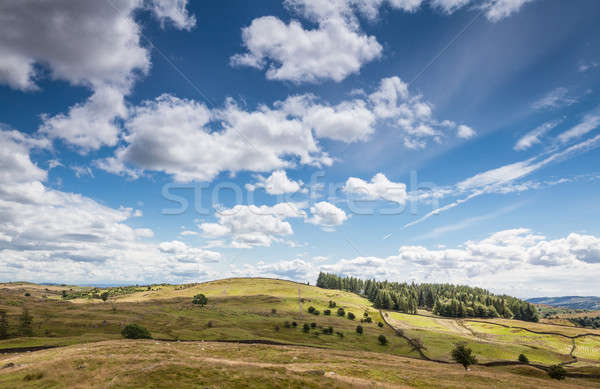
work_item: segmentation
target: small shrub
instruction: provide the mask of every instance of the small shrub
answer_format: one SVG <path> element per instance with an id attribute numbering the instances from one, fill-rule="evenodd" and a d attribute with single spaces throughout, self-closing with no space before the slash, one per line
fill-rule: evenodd
<path id="1" fill-rule="evenodd" d="M 291 325 L 289 321 L 285 321 L 284 323 L 284 327 L 287 328 L 291 328 Z"/>
<path id="2" fill-rule="evenodd" d="M 315 309 L 312 313 L 313 313 L 313 314 L 318 316 L 320 313 L 320 311 Z"/>
<path id="3" fill-rule="evenodd" d="M 297 322 L 293 321 L 292 324 L 293 327 L 297 327 Z"/>
<path id="4" fill-rule="evenodd" d="M 29 381 L 38 380 L 44 377 L 44 373 L 42 372 L 36 372 L 38 373 L 33 373 L 25 375 L 23 378 L 24 381 Z"/>
<path id="5" fill-rule="evenodd" d="M 361 335 L 363 334 L 363 327 L 359 325 L 356 328 L 356 332 Z"/>
<path id="6" fill-rule="evenodd" d="M 121 333 L 124 338 L 133 339 L 150 339 L 151 335 L 149 331 L 144 327 L 137 324 L 128 324 L 122 329 Z"/>
<path id="7" fill-rule="evenodd" d="M 8 331 L 9 327 L 7 315 L 6 311 L 2 310 L 0 310 L 0 339 L 4 339 L 8 338 Z"/>
<path id="8" fill-rule="evenodd" d="M 529 364 L 529 360 L 526 355 L 522 354 L 520 354 L 518 358 L 518 361 L 522 363 Z"/>
<path id="9" fill-rule="evenodd" d="M 21 335 L 26 336 L 31 336 L 33 335 L 33 331 L 32 327 L 33 319 L 31 315 L 29 314 L 29 310 L 26 308 L 24 308 L 22 313 L 19 319 L 19 328 Z"/>
<path id="10" fill-rule="evenodd" d="M 278 332 L 280 328 L 279 325 L 275 325 L 274 328 L 275 331 Z"/>
<path id="11" fill-rule="evenodd" d="M 207 304 L 208 302 L 208 300 L 204 294 L 198 294 L 194 296 L 192 302 L 193 304 L 200 305 L 201 307 Z"/>
<path id="12" fill-rule="evenodd" d="M 317 324 L 314 322 L 313 322 L 310 324 L 311 328 L 316 328 Z"/>
<path id="13" fill-rule="evenodd" d="M 345 316 L 345 311 L 344 309 L 340 307 L 339 309 L 338 307 L 337 314 L 337 315 L 341 317 Z"/>
<path id="14" fill-rule="evenodd" d="M 315 309 L 316 311 L 315 307 L 311 306 L 308 308 L 308 313 L 312 313 L 310 314 L 314 313 Z"/>
<path id="15" fill-rule="evenodd" d="M 477 363 L 477 359 L 473 354 L 471 349 L 467 347 L 465 343 L 459 343 L 453 350 L 451 354 L 453 360 L 462 365 L 467 370 L 470 365 Z"/>
<path id="16" fill-rule="evenodd" d="M 29 297 L 32 295 L 28 292 L 26 292 L 25 295 L 25 297 Z"/>
<path id="17" fill-rule="evenodd" d="M 107 292 L 103 292 L 100 296 L 100 297 L 102 300 L 103 301 L 107 301 L 108 297 L 109 297 L 109 293 Z"/>
<path id="18" fill-rule="evenodd" d="M 343 336 L 345 335 L 341 332 L 336 332 L 336 335 L 341 338 L 345 337 Z"/>
<path id="19" fill-rule="evenodd" d="M 378 340 L 381 345 L 386 345 L 387 343 L 388 342 L 386 337 L 382 334 L 380 336 L 379 334 Z"/>
<path id="20" fill-rule="evenodd" d="M 274 307 L 272 310 L 271 308 L 271 313 L 274 314 L 278 313 L 277 312 L 277 311 Z"/>
<path id="21" fill-rule="evenodd" d="M 329 303 L 329 307 L 331 308 L 335 308 L 336 306 L 336 302 L 332 300 L 330 300 Z"/>
<path id="22" fill-rule="evenodd" d="M 347 317 L 349 320 L 353 320 L 355 319 L 355 315 L 351 312 L 348 312 Z"/>
<path id="23" fill-rule="evenodd" d="M 384 326 L 385 325 L 381 322 L 378 322 L 378 327 L 383 328 Z"/>
<path id="24" fill-rule="evenodd" d="M 324 315 L 330 316 L 331 314 L 331 310 L 329 309 L 327 309 L 323 311 Z"/>
<path id="25" fill-rule="evenodd" d="M 559 380 L 563 380 L 566 376 L 567 372 L 566 371 L 562 366 L 558 365 L 551 365 L 548 370 L 548 374 L 551 378 Z"/>
<path id="26" fill-rule="evenodd" d="M 303 326 L 303 330 L 306 334 L 307 333 L 310 331 L 310 327 L 309 324 L 305 323 Z"/>
<path id="27" fill-rule="evenodd" d="M 213 323 L 212 321 L 208 321 L 207 324 L 207 328 L 211 328 L 213 327 Z"/>
<path id="28" fill-rule="evenodd" d="M 371 317 L 367 317 L 364 319 L 366 323 L 372 323 L 372 319 Z"/>

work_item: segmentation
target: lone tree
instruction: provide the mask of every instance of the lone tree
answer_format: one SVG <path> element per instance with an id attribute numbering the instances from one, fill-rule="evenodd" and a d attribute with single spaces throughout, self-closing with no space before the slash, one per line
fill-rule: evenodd
<path id="1" fill-rule="evenodd" d="M 0 339 L 4 339 L 8 338 L 8 329 L 9 327 L 8 322 L 7 315 L 6 311 L 2 310 L 0 312 Z"/>
<path id="2" fill-rule="evenodd" d="M 31 315 L 30 316 L 29 311 L 27 308 L 23 308 L 23 311 L 19 319 L 20 321 L 19 327 L 20 331 L 20 333 L 24 336 L 32 336 L 33 334 L 32 325 L 33 319 Z"/>
<path id="3" fill-rule="evenodd" d="M 453 360 L 462 365 L 467 370 L 470 365 L 477 363 L 477 360 L 471 349 L 467 347 L 465 343 L 458 343 L 451 354 Z"/>
<path id="4" fill-rule="evenodd" d="M 361 335 L 363 334 L 363 327 L 359 325 L 356 328 L 356 332 Z"/>
<path id="5" fill-rule="evenodd" d="M 306 334 L 307 333 L 310 331 L 310 327 L 309 324 L 305 323 L 304 325 L 303 323 L 303 330 Z"/>
<path id="6" fill-rule="evenodd" d="M 518 358 L 518 361 L 525 364 L 529 364 L 529 360 L 527 356 L 524 354 L 520 354 Z"/>
<path id="7" fill-rule="evenodd" d="M 207 297 L 203 294 L 198 294 L 194 296 L 192 302 L 193 304 L 200 305 L 201 307 L 207 304 L 208 302 L 208 301 Z"/>
<path id="8" fill-rule="evenodd" d="M 344 309 L 340 307 L 339 309 L 338 307 L 337 314 L 337 315 L 341 317 L 345 316 L 345 311 Z"/>
<path id="9" fill-rule="evenodd" d="M 387 343 L 387 339 L 382 333 L 380 336 L 379 334 L 378 340 L 381 345 L 386 345 Z"/>
<path id="10" fill-rule="evenodd" d="M 567 373 L 565 369 L 562 366 L 558 365 L 551 365 L 548 370 L 548 374 L 551 378 L 559 380 L 561 380 L 565 378 Z"/>
<path id="11" fill-rule="evenodd" d="M 109 293 L 105 291 L 106 292 L 103 292 L 100 296 L 100 297 L 102 300 L 103 301 L 107 301 L 108 297 L 109 297 Z"/>
<path id="12" fill-rule="evenodd" d="M 355 319 L 355 315 L 351 312 L 348 312 L 347 317 L 348 319 L 353 320 Z"/>
<path id="13" fill-rule="evenodd" d="M 151 335 L 149 331 L 144 327 L 137 324 L 128 324 L 122 329 L 121 333 L 123 337 L 130 339 L 151 339 Z"/>

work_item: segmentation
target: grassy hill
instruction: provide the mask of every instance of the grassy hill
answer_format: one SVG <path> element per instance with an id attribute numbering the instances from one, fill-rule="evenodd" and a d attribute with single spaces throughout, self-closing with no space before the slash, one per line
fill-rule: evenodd
<path id="1" fill-rule="evenodd" d="M 470 320 L 435 317 L 425 310 L 413 315 L 375 310 L 367 299 L 352 293 L 274 279 L 236 278 L 197 284 L 152 286 L 105 289 L 13 283 L 0 285 L 0 309 L 8 313 L 10 339 L 0 340 L 0 351 L 18 347 L 51 346 L 68 346 L 26 354 L 12 353 L 0 355 L 0 387 L 59 387 L 67 383 L 86 383 L 81 386 L 151 387 L 153 382 L 175 380 L 191 387 L 200 381 L 211 387 L 241 387 L 249 380 L 265 387 L 273 387 L 272 382 L 282 382 L 281 387 L 370 386 L 371 381 L 413 387 L 460 387 L 466 378 L 476 387 L 517 387 L 510 382 L 528 382 L 523 387 L 541 386 L 533 383 L 542 380 L 546 386 L 554 384 L 542 369 L 528 366 L 478 366 L 468 373 L 450 362 L 450 352 L 456 343 L 465 342 L 473 349 L 480 362 L 516 361 L 520 353 L 526 354 L 532 363 L 546 366 L 563 362 L 570 373 L 600 375 L 600 331 L 503 319 Z M 123 340 L 119 332 L 128 323 L 137 323 L 148 328 L 155 340 L 141 341 Z M 19 318 L 25 306 L 33 317 L 32 336 L 19 336 Z M 581 387 L 600 386 L 596 379 L 569 378 L 563 387 Z M 208 298 L 208 304 L 202 307 L 192 304 L 192 296 L 203 292 Z M 383 334 L 389 342 L 382 346 L 377 340 Z M 419 339 L 424 348 L 416 350 L 414 339 Z M 238 344 L 230 341 L 271 343 L 267 344 Z M 314 307 L 320 315 L 308 314 L 308 307 Z M 342 317 L 336 315 L 337 308 L 343 308 L 346 314 Z M 362 335 L 356 332 L 357 324 L 365 328 Z M 108 293 L 107 302 L 98 298 L 104 292 Z M 354 320 L 348 319 L 348 311 L 356 315 Z M 360 322 L 366 315 L 370 318 L 370 323 Z M 337 307 L 329 308 L 329 301 L 335 301 Z M 309 324 L 308 333 L 303 330 L 303 324 Z M 231 380 L 218 380 L 225 375 Z M 323 315 L 328 308 L 332 315 Z"/>

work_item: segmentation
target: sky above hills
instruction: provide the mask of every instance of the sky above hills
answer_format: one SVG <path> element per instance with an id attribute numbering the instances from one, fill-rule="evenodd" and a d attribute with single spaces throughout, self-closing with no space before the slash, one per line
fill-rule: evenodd
<path id="1" fill-rule="evenodd" d="M 523 297 L 596 294 L 600 262 L 599 152 L 600 131 L 600 3 L 592 0 L 301 0 L 246 2 L 166 0 L 25 1 L 0 3 L 0 280 L 110 284 L 197 281 L 234 276 L 267 276 L 314 282 L 319 271 L 397 281 L 466 283 Z"/>

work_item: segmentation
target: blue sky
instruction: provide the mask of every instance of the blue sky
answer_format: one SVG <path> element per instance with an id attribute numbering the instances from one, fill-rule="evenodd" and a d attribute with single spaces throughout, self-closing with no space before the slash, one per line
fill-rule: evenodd
<path id="1" fill-rule="evenodd" d="M 2 281 L 101 283 L 189 282 L 232 276 L 269 276 L 314 282 L 319 271 L 402 281 L 466 283 L 521 296 L 596 294 L 600 268 L 600 207 L 598 203 L 600 124 L 600 4 L 592 0 L 569 3 L 556 0 L 296 0 L 227 3 L 209 2 L 120 0 L 65 2 L 23 1 L 0 6 L 0 277 Z"/>

